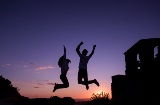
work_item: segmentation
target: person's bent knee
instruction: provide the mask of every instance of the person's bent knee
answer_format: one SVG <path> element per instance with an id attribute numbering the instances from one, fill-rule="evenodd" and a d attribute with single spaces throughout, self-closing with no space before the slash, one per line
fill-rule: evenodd
<path id="1" fill-rule="evenodd" d="M 78 84 L 82 84 L 83 82 L 80 80 L 78 80 Z"/>
<path id="2" fill-rule="evenodd" d="M 68 88 L 69 87 L 69 83 L 65 84 L 65 87 Z"/>
<path id="3" fill-rule="evenodd" d="M 68 83 L 66 87 L 67 87 L 68 89 L 69 85 Z"/>

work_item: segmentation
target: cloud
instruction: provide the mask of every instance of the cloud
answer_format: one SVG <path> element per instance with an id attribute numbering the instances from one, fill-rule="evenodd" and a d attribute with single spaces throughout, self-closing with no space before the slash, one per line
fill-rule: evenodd
<path id="1" fill-rule="evenodd" d="M 41 88 L 39 87 L 32 87 L 35 88 Z"/>
<path id="2" fill-rule="evenodd" d="M 0 65 L 4 67 L 5 66 L 10 66 L 12 64 L 2 64 L 4 65 Z"/>
<path id="3" fill-rule="evenodd" d="M 30 64 L 35 67 L 36 70 L 45 70 L 54 68 L 54 67 L 50 65 L 46 66 L 41 66 L 36 64 L 32 62 Z"/>
<path id="4" fill-rule="evenodd" d="M 37 65 L 35 63 L 31 62 L 30 64 L 33 65 Z"/>
<path id="5" fill-rule="evenodd" d="M 25 86 L 29 86 L 35 88 L 39 88 L 43 87 L 45 83 L 42 81 L 20 81 L 14 80 L 13 82 L 12 80 L 13 86 L 21 87 L 22 85 L 22 87 Z"/>
<path id="6" fill-rule="evenodd" d="M 49 85 L 55 85 L 55 83 L 46 83 Z"/>
<path id="7" fill-rule="evenodd" d="M 53 66 L 49 65 L 47 66 L 42 66 L 36 67 L 36 70 L 43 70 L 55 68 Z"/>
<path id="8" fill-rule="evenodd" d="M 45 84 L 39 83 L 36 84 L 40 85 L 44 85 Z"/>
<path id="9" fill-rule="evenodd" d="M 32 85 L 45 85 L 42 83 L 39 82 L 41 81 L 32 81 L 34 80 L 25 81 L 13 80 L 14 81 L 10 81 L 14 84 L 19 84 Z M 43 82 L 43 81 L 42 80 L 42 82 Z"/>
<path id="10" fill-rule="evenodd" d="M 50 82 L 52 80 L 43 80 L 46 82 Z"/>

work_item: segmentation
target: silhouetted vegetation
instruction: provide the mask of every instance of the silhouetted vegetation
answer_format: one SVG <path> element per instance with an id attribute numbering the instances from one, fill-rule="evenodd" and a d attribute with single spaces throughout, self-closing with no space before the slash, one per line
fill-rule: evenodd
<path id="1" fill-rule="evenodd" d="M 13 87 L 13 86 L 10 80 L 6 79 L 2 76 L 0 76 L 0 105 L 75 105 L 75 100 L 70 97 L 66 97 L 60 98 L 56 96 L 53 96 L 49 98 L 40 98 L 30 99 L 27 97 L 21 96 L 19 92 L 19 89 L 17 87 Z"/>
<path id="2" fill-rule="evenodd" d="M 18 93 L 18 88 L 12 86 L 14 85 L 11 84 L 11 80 L 10 82 L 9 80 L 4 78 L 5 77 L 0 76 L 0 99 L 9 97 L 13 97 L 17 96 L 15 97 L 20 96 L 19 91 Z"/>
<path id="3" fill-rule="evenodd" d="M 52 96 L 51 98 L 50 96 L 50 99 L 53 104 L 51 105 L 75 105 L 75 100 L 70 97 L 66 97 L 60 98 L 56 96 Z"/>
<path id="4" fill-rule="evenodd" d="M 109 93 L 106 93 L 102 91 L 101 93 L 96 93 L 98 94 L 93 93 L 92 96 L 89 101 L 87 105 L 111 105 L 111 100 L 109 96 Z"/>
<path id="5" fill-rule="evenodd" d="M 30 98 L 25 97 L 20 95 L 19 90 L 17 87 L 13 87 L 13 86 L 10 80 L 6 79 L 1 75 L 0 78 L 0 105 L 7 105 L 7 103 L 10 104 L 8 103 L 16 105 L 24 102 Z"/>

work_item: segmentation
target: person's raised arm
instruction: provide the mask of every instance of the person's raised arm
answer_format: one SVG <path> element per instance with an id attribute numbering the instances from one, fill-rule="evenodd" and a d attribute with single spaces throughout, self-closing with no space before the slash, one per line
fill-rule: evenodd
<path id="1" fill-rule="evenodd" d="M 81 43 L 77 46 L 76 51 L 79 56 L 81 55 L 80 50 L 79 52 L 80 48 L 80 47 L 83 43 L 84 42 L 79 42 Z"/>
<path id="2" fill-rule="evenodd" d="M 64 49 L 64 53 L 63 58 L 65 61 L 66 57 L 66 49 L 64 45 L 63 44 Z"/>
<path id="3" fill-rule="evenodd" d="M 64 45 L 63 44 L 64 50 L 64 55 L 66 55 L 66 49 Z"/>
<path id="4" fill-rule="evenodd" d="M 96 45 L 94 45 L 91 53 L 89 56 L 91 57 L 94 53 Z"/>

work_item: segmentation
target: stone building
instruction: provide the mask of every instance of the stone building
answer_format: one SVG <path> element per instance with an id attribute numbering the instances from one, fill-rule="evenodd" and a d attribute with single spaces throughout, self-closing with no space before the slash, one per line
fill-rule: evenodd
<path id="1" fill-rule="evenodd" d="M 151 38 L 147 39 L 142 39 L 140 40 L 136 43 L 124 53 L 125 57 L 125 65 L 126 69 L 125 71 L 125 75 L 116 75 L 112 76 L 111 91 L 112 89 L 112 99 L 115 103 L 119 104 L 134 105 L 141 105 L 146 103 L 149 104 L 155 105 L 160 104 L 159 100 L 160 98 L 160 87 L 159 85 L 160 81 L 160 77 L 159 73 L 160 69 L 160 38 Z"/>

